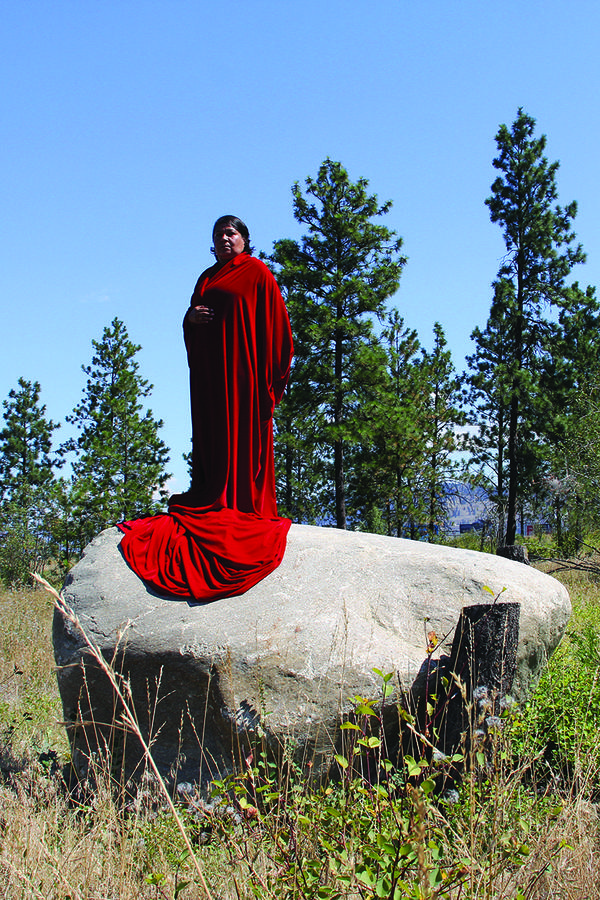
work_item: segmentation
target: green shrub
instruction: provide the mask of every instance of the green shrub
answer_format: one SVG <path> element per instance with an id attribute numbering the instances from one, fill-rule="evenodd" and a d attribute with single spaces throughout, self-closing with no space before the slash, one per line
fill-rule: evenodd
<path id="1" fill-rule="evenodd" d="M 570 790 L 574 779 L 581 788 L 585 782 L 593 793 L 600 788 L 600 631 L 594 624 L 586 623 L 577 631 L 570 632 L 552 656 L 535 690 L 519 712 L 515 728 L 515 749 L 520 757 L 527 755 L 538 758 L 535 768 L 558 787 Z"/>

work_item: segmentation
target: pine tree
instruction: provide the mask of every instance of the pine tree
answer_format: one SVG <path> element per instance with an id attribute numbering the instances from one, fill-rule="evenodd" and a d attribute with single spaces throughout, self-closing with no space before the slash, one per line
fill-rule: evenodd
<path id="1" fill-rule="evenodd" d="M 547 442 L 546 451 L 548 462 L 547 471 L 541 483 L 543 498 L 551 501 L 558 548 L 566 554 L 578 550 L 578 542 L 584 539 L 584 529 L 595 530 L 600 522 L 600 507 L 597 494 L 598 475 L 600 471 L 600 428 L 598 424 L 600 389 L 600 320 L 593 288 L 588 288 L 585 303 L 580 302 L 574 313 L 567 318 L 563 317 L 560 335 L 562 356 L 561 367 L 571 374 L 560 378 L 573 386 L 561 403 L 560 420 L 561 432 L 559 441 Z M 563 529 L 563 520 L 568 526 L 568 534 Z M 574 285 L 572 290 L 580 294 L 578 285 Z"/>
<path id="2" fill-rule="evenodd" d="M 424 376 L 423 381 L 427 388 L 424 406 L 425 418 L 423 432 L 425 443 L 424 466 L 421 475 L 422 488 L 419 493 L 425 498 L 428 541 L 433 541 L 446 530 L 448 506 L 452 493 L 452 482 L 459 468 L 454 456 L 461 446 L 459 430 L 465 423 L 466 419 L 462 406 L 460 381 L 456 374 L 443 329 L 440 323 L 434 323 L 434 346 L 431 352 L 424 351 L 421 366 Z"/>
<path id="3" fill-rule="evenodd" d="M 331 517 L 340 529 L 348 526 L 347 496 L 348 472 L 352 465 L 352 454 L 365 438 L 356 411 L 366 402 L 382 374 L 383 358 L 375 340 L 374 319 L 383 319 L 386 299 L 396 291 L 405 259 L 400 255 L 401 241 L 392 231 L 372 220 L 388 212 L 392 203 L 379 204 L 376 196 L 368 194 L 368 182 L 364 177 L 353 183 L 340 163 L 326 158 L 315 179 L 306 178 L 304 194 L 298 182 L 293 187 L 294 217 L 308 229 L 301 241 L 277 240 L 270 260 L 275 266 L 278 280 L 287 293 L 288 308 L 295 340 L 296 356 L 291 375 L 289 398 L 276 417 L 278 440 L 288 443 L 288 473 L 299 459 L 308 464 L 320 486 L 318 493 L 326 504 L 321 518 Z M 290 426 L 291 420 L 296 422 L 296 432 Z"/>
<path id="4" fill-rule="evenodd" d="M 397 310 L 391 310 L 381 336 L 381 345 L 387 353 L 387 376 L 370 402 L 362 406 L 357 416 L 364 421 L 363 433 L 369 435 L 370 440 L 362 444 L 356 454 L 356 463 L 350 485 L 352 499 L 367 529 L 414 539 L 438 540 L 446 529 L 453 485 L 458 469 L 455 452 L 460 448 L 459 428 L 465 423 L 459 379 L 456 375 L 442 327 L 438 322 L 434 327 L 434 346 L 431 353 L 420 347 L 416 332 L 406 327 Z"/>
<path id="5" fill-rule="evenodd" d="M 74 481 L 80 501 L 80 513 L 87 515 L 89 531 L 96 531 L 120 521 L 150 514 L 156 510 L 155 494 L 163 496 L 165 484 L 169 477 L 165 470 L 170 452 L 158 435 L 163 422 L 154 418 L 150 410 L 143 411 L 143 401 L 151 395 L 152 385 L 140 376 L 138 363 L 134 358 L 141 348 L 130 341 L 125 324 L 116 317 L 104 330 L 101 341 L 92 340 L 94 351 L 91 365 L 81 367 L 88 378 L 82 399 L 67 420 L 78 428 L 80 435 L 64 444 L 64 451 L 74 451 L 77 455 L 73 463 Z"/>
<path id="6" fill-rule="evenodd" d="M 85 548 L 98 531 L 98 523 L 95 505 L 91 501 L 88 484 L 83 480 L 79 480 L 73 477 L 55 479 L 49 492 L 46 519 L 48 536 L 51 546 L 54 565 L 63 580 L 73 564 L 78 561 Z"/>
<path id="7" fill-rule="evenodd" d="M 311 387 L 310 371 L 313 349 L 309 336 L 309 324 L 306 318 L 306 307 L 301 296 L 297 296 L 282 284 L 283 292 L 292 323 L 294 338 L 294 356 L 291 376 L 282 399 L 275 412 L 274 449 L 277 486 L 277 500 L 279 512 L 295 521 L 313 524 L 323 520 L 323 511 L 328 505 L 326 468 L 320 446 L 319 434 L 320 420 Z"/>
<path id="8" fill-rule="evenodd" d="M 46 407 L 40 404 L 40 384 L 20 377 L 18 381 L 18 389 L 11 389 L 7 399 L 3 401 L 5 426 L 0 432 L 0 489 L 2 498 L 18 502 L 24 500 L 24 492 L 29 488 L 42 486 L 52 480 L 56 461 L 51 454 L 53 432 L 60 426 L 46 418 Z"/>
<path id="9" fill-rule="evenodd" d="M 3 535 L 0 551 L 0 574 L 5 583 L 25 583 L 33 572 L 42 573 L 52 554 L 52 544 L 49 532 L 50 500 L 57 460 L 52 455 L 52 434 L 59 426 L 46 417 L 46 407 L 40 404 L 40 384 L 20 377 L 17 388 L 10 391 L 7 399 L 3 401 L 5 426 L 0 432 L 0 525 Z"/>
<path id="10" fill-rule="evenodd" d="M 596 530 L 600 527 L 600 500 L 598 496 L 598 485 L 600 481 L 600 371 L 597 365 L 591 369 L 588 379 L 574 393 L 570 426 L 563 442 L 557 449 L 559 460 L 555 470 L 563 481 L 570 480 L 572 488 L 568 513 L 570 527 L 577 537 L 581 539 L 585 529 Z"/>
<path id="11" fill-rule="evenodd" d="M 576 244 L 572 224 L 577 208 L 574 202 L 563 208 L 556 204 L 557 194 L 556 178 L 559 162 L 549 163 L 544 155 L 546 137 L 534 138 L 535 120 L 520 109 L 511 129 L 501 125 L 496 137 L 498 153 L 492 164 L 500 173 L 492 185 L 492 195 L 486 200 L 492 221 L 501 225 L 506 251 L 495 286 L 495 321 L 503 324 L 502 338 L 506 356 L 489 373 L 490 379 L 497 379 L 507 404 L 506 460 L 508 468 L 507 506 L 505 544 L 513 544 L 516 536 L 519 498 L 538 467 L 543 439 L 556 439 L 561 427 L 561 404 L 573 383 L 577 364 L 563 365 L 561 351 L 564 346 L 560 331 L 581 306 L 588 306 L 591 315 L 596 299 L 566 283 L 572 268 L 586 259 L 581 246 Z"/>
<path id="12" fill-rule="evenodd" d="M 423 470 L 426 448 L 425 427 L 425 405 L 429 387 L 424 383 L 419 354 L 420 346 L 416 331 L 407 327 L 397 310 L 393 309 L 389 313 L 379 341 L 386 354 L 386 377 L 369 405 L 360 409 L 359 414 L 363 419 L 363 432 L 366 436 L 355 455 L 355 464 L 350 483 L 352 503 L 361 519 L 362 527 L 368 530 L 402 537 L 413 529 L 416 533 L 421 519 L 420 500 L 415 489 L 418 473 Z"/>
<path id="13" fill-rule="evenodd" d="M 466 358 L 470 371 L 463 379 L 467 386 L 465 401 L 469 409 L 468 423 L 476 428 L 467 439 L 469 454 L 469 470 L 471 479 L 485 490 L 487 497 L 495 504 L 496 510 L 498 546 L 503 544 L 507 503 L 507 473 L 506 450 L 507 446 L 510 397 L 510 386 L 501 376 L 508 371 L 507 365 L 509 356 L 507 318 L 507 312 L 500 298 L 495 297 L 485 329 L 475 328 L 470 337 L 476 344 L 475 352 Z M 497 292 L 501 289 L 501 283 L 496 285 Z"/>

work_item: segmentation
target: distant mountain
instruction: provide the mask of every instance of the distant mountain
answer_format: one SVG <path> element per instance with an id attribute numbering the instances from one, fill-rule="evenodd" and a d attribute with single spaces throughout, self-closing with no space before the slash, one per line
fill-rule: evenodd
<path id="1" fill-rule="evenodd" d="M 491 519 L 494 512 L 494 505 L 490 500 L 486 490 L 481 487 L 476 487 L 460 482 L 447 482 L 445 486 L 448 497 L 448 523 L 452 531 L 458 532 L 461 525 L 467 525 Z"/>

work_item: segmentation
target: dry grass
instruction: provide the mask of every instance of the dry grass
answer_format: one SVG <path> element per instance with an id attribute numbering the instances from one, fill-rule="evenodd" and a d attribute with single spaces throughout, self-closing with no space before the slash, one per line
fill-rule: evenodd
<path id="1" fill-rule="evenodd" d="M 66 734 L 61 725 L 62 711 L 54 670 L 54 660 L 51 642 L 51 632 L 54 604 L 47 592 L 41 589 L 0 590 L 0 621 L 2 625 L 0 636 L 0 769 L 10 764 L 10 756 L 26 757 L 53 749 L 64 754 L 67 750 Z"/>
<path id="2" fill-rule="evenodd" d="M 350 805 L 330 839 L 345 839 L 355 855 L 348 863 L 349 881 L 339 880 L 329 860 L 316 883 L 303 879 L 302 866 L 325 863 L 322 843 L 331 822 L 326 809 L 334 806 L 333 795 L 310 798 L 306 792 L 289 792 L 271 809 L 225 798 L 222 807 L 180 805 L 179 814 L 189 846 L 155 783 L 146 790 L 146 799 L 124 811 L 117 805 L 106 780 L 75 804 L 66 791 L 53 755 L 65 763 L 68 758 L 51 648 L 52 599 L 43 589 L 0 592 L 0 612 L 3 624 L 0 653 L 0 900 L 39 898 L 46 900 L 145 900 L 149 898 L 197 898 L 209 895 L 220 900 L 240 900 L 251 897 L 278 898 L 374 897 L 375 893 L 355 877 L 363 841 L 362 824 L 377 820 L 385 839 L 394 840 L 394 815 L 368 792 L 359 788 Z M 586 751 L 577 785 L 562 782 L 553 793 L 552 786 L 532 783 L 527 759 L 506 758 L 488 784 L 468 779 L 460 802 L 451 808 L 418 801 L 406 819 L 407 834 L 414 843 L 432 841 L 439 847 L 454 874 L 466 873 L 444 889 L 430 884 L 433 855 L 420 854 L 418 876 L 409 890 L 395 897 L 445 897 L 449 900 L 591 900 L 600 895 L 600 824 L 595 800 L 599 784 L 600 734 L 595 756 Z M 571 592 L 574 603 L 573 628 L 591 624 L 600 626 L 600 586 L 591 576 L 563 571 L 559 576 Z M 205 889 L 189 852 L 190 843 L 206 883 Z"/>

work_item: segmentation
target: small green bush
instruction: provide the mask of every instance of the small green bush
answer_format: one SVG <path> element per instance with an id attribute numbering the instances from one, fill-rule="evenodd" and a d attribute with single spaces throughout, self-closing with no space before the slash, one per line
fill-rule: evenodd
<path id="1" fill-rule="evenodd" d="M 518 712 L 514 732 L 515 750 L 520 758 L 526 755 L 536 758 L 536 770 L 557 787 L 570 790 L 575 779 L 581 790 L 586 782 L 588 791 L 595 794 L 600 788 L 600 631 L 597 626 L 586 622 L 578 631 L 570 632 L 555 652 L 541 678 L 537 688 Z"/>

